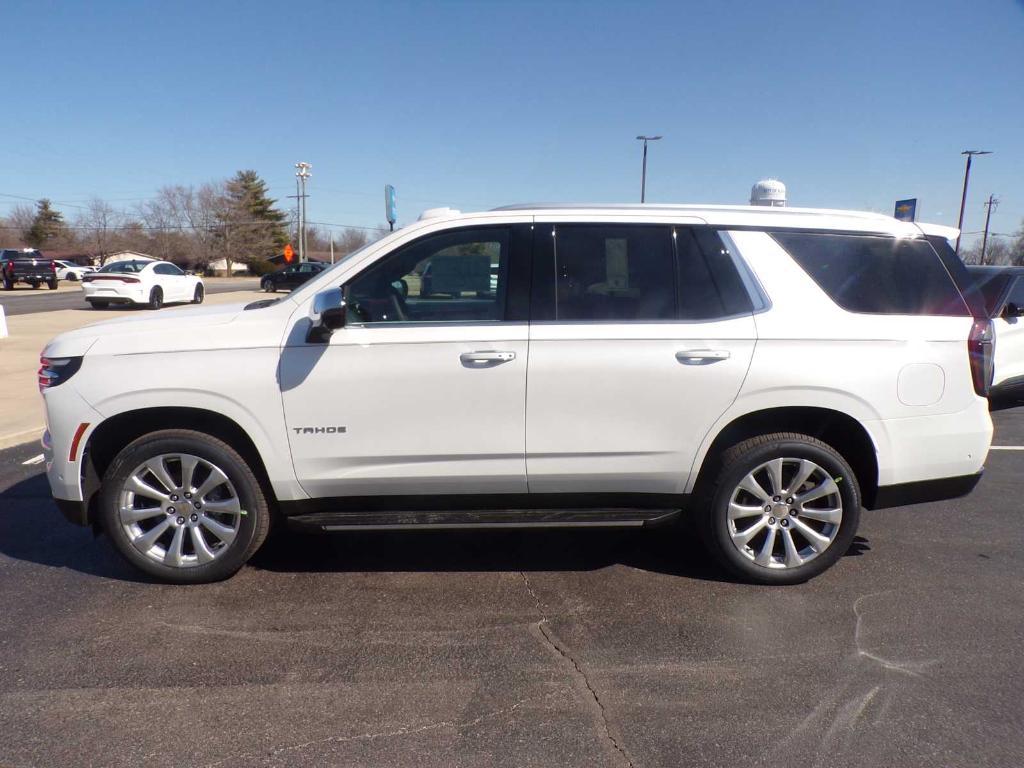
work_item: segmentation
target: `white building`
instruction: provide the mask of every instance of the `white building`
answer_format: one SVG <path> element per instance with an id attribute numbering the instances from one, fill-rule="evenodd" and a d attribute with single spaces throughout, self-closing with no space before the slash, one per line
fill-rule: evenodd
<path id="1" fill-rule="evenodd" d="M 157 260 L 153 257 L 140 252 L 130 251 L 119 251 L 109 255 L 103 264 L 108 264 L 116 262 L 133 260 L 146 261 Z"/>

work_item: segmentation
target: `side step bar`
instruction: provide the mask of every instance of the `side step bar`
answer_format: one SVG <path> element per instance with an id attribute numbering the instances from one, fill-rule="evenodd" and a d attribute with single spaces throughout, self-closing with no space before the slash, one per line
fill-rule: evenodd
<path id="1" fill-rule="evenodd" d="M 322 512 L 286 517 L 289 526 L 299 530 L 332 531 L 439 529 L 511 528 L 634 527 L 662 525 L 675 521 L 682 512 L 677 509 L 609 509 L 538 510 L 534 509 L 500 510 L 415 511 Z"/>

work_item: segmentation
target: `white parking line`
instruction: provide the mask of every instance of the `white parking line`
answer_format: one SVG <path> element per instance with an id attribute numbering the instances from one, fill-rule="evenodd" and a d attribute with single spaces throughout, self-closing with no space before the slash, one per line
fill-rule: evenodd
<path id="1" fill-rule="evenodd" d="M 994 445 L 989 447 L 992 450 L 1021 451 L 1024 451 L 1024 446 L 996 446 Z"/>
<path id="2" fill-rule="evenodd" d="M 39 464 L 44 461 L 44 454 L 40 454 L 22 462 L 22 466 L 29 466 Z"/>

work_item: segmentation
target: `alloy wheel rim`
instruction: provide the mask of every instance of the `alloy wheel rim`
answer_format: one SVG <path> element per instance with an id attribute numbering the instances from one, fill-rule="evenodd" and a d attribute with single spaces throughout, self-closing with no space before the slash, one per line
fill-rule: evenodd
<path id="1" fill-rule="evenodd" d="M 118 515 L 121 528 L 134 548 L 148 558 L 174 568 L 187 568 L 205 565 L 223 557 L 237 539 L 244 511 L 235 487 L 224 471 L 208 459 L 185 453 L 159 454 L 139 464 L 127 478 L 120 493 Z"/>
<path id="2" fill-rule="evenodd" d="M 762 567 L 784 570 L 799 567 L 817 558 L 831 546 L 839 532 L 842 522 L 843 504 L 836 478 L 815 462 L 805 458 L 783 457 L 764 462 L 743 477 L 731 493 L 728 509 L 728 532 L 733 545 L 744 557 Z"/>

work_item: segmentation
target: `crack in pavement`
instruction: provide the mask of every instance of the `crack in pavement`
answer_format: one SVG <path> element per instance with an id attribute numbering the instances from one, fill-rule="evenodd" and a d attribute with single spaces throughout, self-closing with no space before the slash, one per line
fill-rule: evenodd
<path id="1" fill-rule="evenodd" d="M 540 620 L 530 625 L 536 636 L 546 645 L 556 652 L 571 669 L 569 675 L 581 682 L 592 700 L 591 709 L 596 708 L 601 733 L 606 741 L 614 749 L 613 756 L 617 755 L 627 768 L 635 768 L 633 761 L 613 733 L 606 709 L 597 691 L 592 684 L 588 676 L 566 646 L 549 627 L 549 621 L 541 602 L 525 572 L 519 572 L 526 588 L 532 597 L 541 616 Z"/>
<path id="2" fill-rule="evenodd" d="M 920 662 L 906 662 L 887 659 L 864 649 L 861 642 L 861 629 L 863 614 L 860 608 L 862 601 L 875 597 L 896 592 L 890 589 L 863 595 L 856 599 L 853 604 L 853 610 L 856 620 L 854 630 L 854 643 L 857 654 L 877 663 L 886 669 L 899 672 L 910 676 L 917 677 L 921 676 L 923 670 L 935 664 L 938 660 L 934 659 Z"/>

